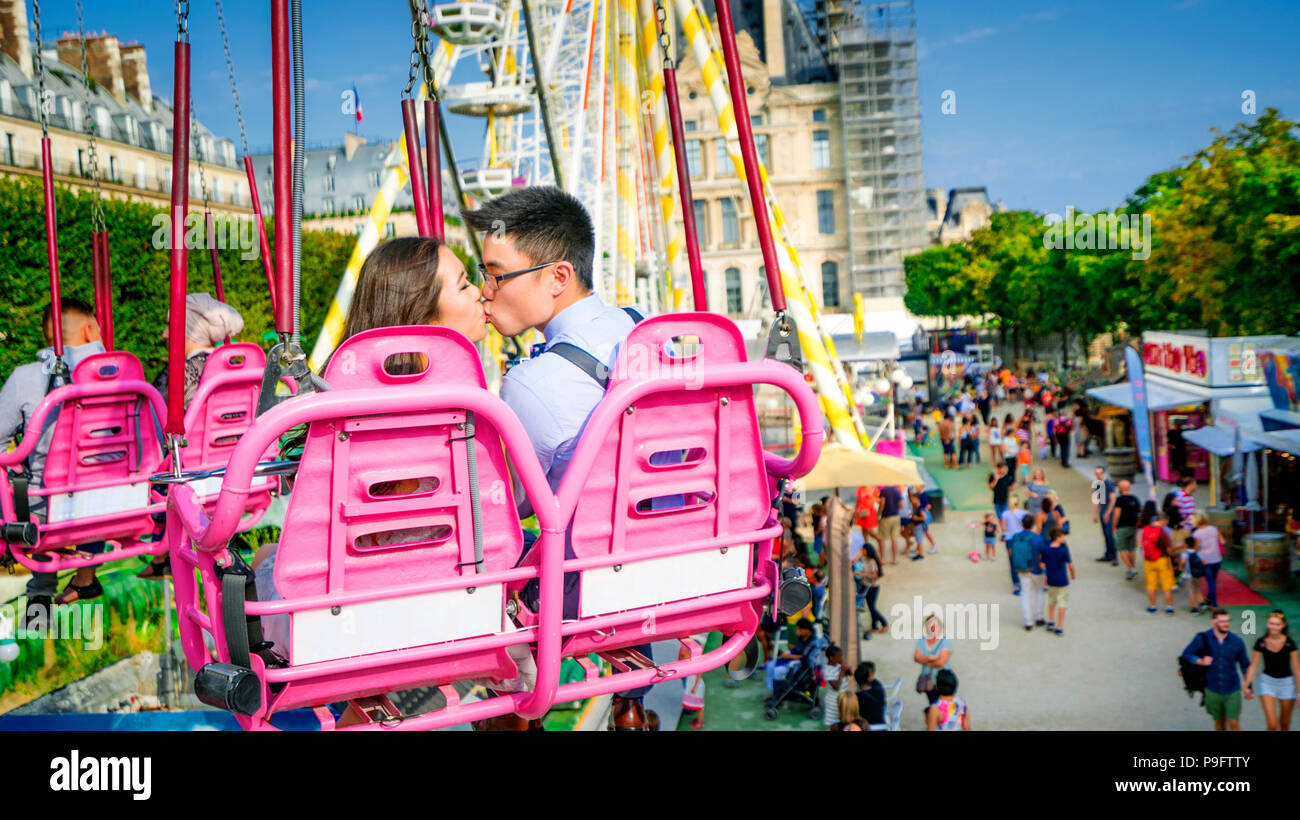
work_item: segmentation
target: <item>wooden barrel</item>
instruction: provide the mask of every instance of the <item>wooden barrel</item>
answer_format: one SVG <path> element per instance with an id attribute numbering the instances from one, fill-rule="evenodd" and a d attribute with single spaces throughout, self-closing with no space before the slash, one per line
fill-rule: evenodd
<path id="1" fill-rule="evenodd" d="M 1108 475 L 1112 480 L 1117 481 L 1124 479 L 1132 480 L 1137 473 L 1137 457 L 1135 448 L 1110 448 L 1105 451 Z"/>
<path id="2" fill-rule="evenodd" d="M 1263 532 L 1245 534 L 1244 541 L 1244 559 L 1250 588 L 1256 591 L 1285 591 L 1288 587 L 1290 572 L 1290 557 L 1287 550 L 1287 538 L 1283 533 Z"/>

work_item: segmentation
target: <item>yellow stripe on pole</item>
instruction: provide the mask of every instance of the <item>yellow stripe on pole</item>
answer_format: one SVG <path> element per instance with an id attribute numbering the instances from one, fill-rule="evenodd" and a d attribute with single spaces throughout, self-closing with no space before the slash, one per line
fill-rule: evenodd
<path id="1" fill-rule="evenodd" d="M 677 186 L 674 149 L 671 140 L 661 55 L 659 47 L 653 0 L 637 0 L 641 26 L 641 46 L 642 64 L 649 78 L 648 87 L 651 96 L 649 112 L 653 134 L 654 160 L 657 179 L 657 193 L 664 225 L 669 227 L 669 238 L 666 249 L 669 288 L 673 296 L 673 308 L 677 309 L 687 291 L 690 276 L 683 257 L 684 243 L 671 227 L 676 224 L 680 216 L 676 193 Z"/>
<path id="2" fill-rule="evenodd" d="M 835 440 L 849 448 L 863 448 L 868 440 L 833 345 L 821 325 L 816 301 L 807 287 L 797 256 L 786 232 L 780 231 L 781 241 L 777 245 L 781 287 L 786 296 L 788 313 L 796 325 L 802 350 Z M 713 42 L 714 36 L 706 16 L 695 0 L 674 0 L 686 36 L 698 63 L 738 177 L 743 183 L 745 176 L 734 112 L 721 68 L 722 61 Z M 764 187 L 767 213 L 755 214 L 755 218 L 769 218 L 775 226 L 784 222 L 776 216 L 778 207 L 760 159 L 759 171 Z"/>

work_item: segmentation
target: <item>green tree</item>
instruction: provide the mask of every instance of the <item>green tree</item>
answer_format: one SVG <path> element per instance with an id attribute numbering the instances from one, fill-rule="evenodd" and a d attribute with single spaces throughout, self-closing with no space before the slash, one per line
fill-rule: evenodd
<path id="1" fill-rule="evenodd" d="M 166 238 L 165 211 L 138 202 L 109 200 L 103 202 L 110 239 L 112 263 L 115 345 L 139 356 L 149 377 L 161 371 L 167 358 L 162 333 L 167 317 L 170 251 L 154 246 L 160 228 Z M 0 258 L 0 289 L 6 308 L 0 322 L 0 378 L 17 365 L 33 360 L 34 351 L 44 346 L 40 318 L 50 302 L 42 193 L 38 179 L 0 179 L 0 233 L 7 252 Z M 301 325 L 305 348 L 311 349 L 356 240 L 354 236 L 332 233 L 304 232 L 302 239 Z M 93 304 L 90 258 L 91 193 L 56 189 L 61 292 Z M 261 258 L 243 259 L 243 251 L 234 249 L 218 251 L 227 301 L 246 319 L 241 340 L 257 342 L 274 325 Z M 193 249 L 188 252 L 188 291 L 216 293 L 207 250 Z M 257 246 L 256 234 L 245 224 L 244 237 Z M 274 246 L 273 224 L 266 222 Z"/>

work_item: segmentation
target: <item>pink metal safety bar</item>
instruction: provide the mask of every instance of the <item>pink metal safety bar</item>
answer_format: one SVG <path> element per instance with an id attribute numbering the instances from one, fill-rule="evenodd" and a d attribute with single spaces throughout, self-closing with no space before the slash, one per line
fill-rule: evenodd
<path id="1" fill-rule="evenodd" d="M 93 355 L 80 362 L 72 373 L 73 383 L 53 390 L 37 406 L 27 429 L 39 432 L 52 413 L 58 413 L 43 471 L 41 488 L 28 490 L 32 499 L 45 499 L 47 507 L 37 524 L 39 536 L 35 546 L 8 545 L 15 559 L 33 571 L 50 572 L 97 565 L 122 558 L 163 553 L 167 544 L 139 541 L 154 530 L 152 515 L 163 510 L 163 504 L 149 502 L 148 479 L 161 466 L 161 447 L 157 424 L 166 410 L 158 391 L 144 381 L 142 368 L 133 355 L 120 351 Z M 7 522 L 15 520 L 14 498 L 6 468 L 17 468 L 30 456 L 41 436 L 32 433 L 12 452 L 0 455 L 0 511 Z M 51 552 L 99 540 L 117 542 L 120 548 L 87 558 L 70 557 Z M 106 512 L 77 514 L 78 504 L 92 498 L 86 505 L 110 507 Z M 140 495 L 140 504 L 129 503 L 132 493 Z M 35 561 L 32 556 L 39 552 L 49 561 Z"/>

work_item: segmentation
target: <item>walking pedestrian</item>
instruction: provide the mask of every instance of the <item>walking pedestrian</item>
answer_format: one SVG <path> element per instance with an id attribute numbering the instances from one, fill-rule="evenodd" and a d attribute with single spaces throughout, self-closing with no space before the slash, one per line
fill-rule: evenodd
<path id="1" fill-rule="evenodd" d="M 890 564 L 897 564 L 898 540 L 901 524 L 900 517 L 902 502 L 902 494 L 897 486 L 885 486 L 880 489 L 878 523 L 879 538 L 882 560 L 885 552 L 885 542 L 888 538 L 891 557 Z"/>
<path id="2" fill-rule="evenodd" d="M 874 486 L 859 486 L 856 492 L 856 498 L 855 519 L 865 539 L 873 539 L 880 545 L 880 535 L 878 530 L 879 520 L 879 488 Z"/>
<path id="3" fill-rule="evenodd" d="M 855 575 L 864 587 L 864 602 L 870 614 L 870 626 L 863 636 L 865 640 L 870 640 L 872 634 L 879 634 L 888 631 L 888 622 L 876 605 L 880 591 L 880 581 L 883 576 L 882 562 L 875 549 L 870 544 L 866 544 L 859 563 L 860 571 L 855 565 Z"/>
<path id="4" fill-rule="evenodd" d="M 1044 571 L 1047 594 L 1047 611 L 1046 628 L 1058 635 L 1063 635 L 1065 613 L 1068 602 L 1068 587 L 1070 582 L 1076 578 L 1075 571 L 1065 539 L 1065 534 L 1060 528 L 1054 528 L 1049 532 L 1050 544 L 1040 555 L 1040 563 Z"/>
<path id="5" fill-rule="evenodd" d="M 945 415 L 939 424 L 938 432 L 942 448 L 944 468 L 954 469 L 958 466 L 956 454 L 955 431 L 952 415 Z"/>
<path id="6" fill-rule="evenodd" d="M 1212 612 L 1212 627 L 1196 636 L 1183 651 L 1182 658 L 1188 662 L 1207 667 L 1204 703 L 1207 712 L 1215 722 L 1215 731 L 1238 731 L 1242 700 L 1242 693 L 1238 669 L 1248 673 L 1250 666 L 1247 650 L 1242 639 L 1230 631 L 1231 619 L 1226 609 L 1216 607 Z"/>
<path id="7" fill-rule="evenodd" d="M 1007 511 L 1009 494 L 1014 485 L 1014 478 L 1005 463 L 995 461 L 994 471 L 987 476 L 987 485 L 992 491 L 992 502 L 996 516 L 1000 520 L 1003 514 Z"/>
<path id="8" fill-rule="evenodd" d="M 1026 485 L 1026 502 L 1031 508 L 1040 504 L 1042 499 L 1051 490 L 1042 468 L 1036 468 L 1031 471 L 1030 477 Z"/>
<path id="9" fill-rule="evenodd" d="M 996 464 L 1004 461 L 1002 434 L 1002 425 L 995 419 L 988 421 L 988 441 L 991 464 Z"/>
<path id="10" fill-rule="evenodd" d="M 1297 682 L 1300 678 L 1300 653 L 1295 642 L 1289 635 L 1286 616 L 1281 610 L 1273 610 L 1268 616 L 1266 634 L 1258 639 L 1254 645 L 1251 663 L 1246 675 L 1243 689 L 1247 698 L 1253 696 L 1252 682 L 1258 679 L 1258 692 L 1268 731 L 1289 731 L 1290 722 L 1297 698 Z M 1260 670 L 1261 659 L 1264 666 Z"/>
<path id="11" fill-rule="evenodd" d="M 975 463 L 978 464 L 982 463 L 981 452 L 982 428 L 980 420 L 977 416 L 972 415 L 970 418 L 971 436 L 971 454 Z"/>
<path id="12" fill-rule="evenodd" d="M 1115 504 L 1118 494 L 1116 484 L 1110 480 L 1104 468 L 1098 467 L 1094 469 L 1093 494 L 1093 522 L 1100 524 L 1106 552 L 1097 562 L 1108 562 L 1118 566 L 1113 521 Z"/>
<path id="13" fill-rule="evenodd" d="M 1201 563 L 1204 568 L 1206 585 L 1205 602 L 1211 608 L 1218 607 L 1217 592 L 1217 579 L 1221 566 L 1224 541 L 1218 528 L 1210 524 L 1205 514 L 1197 513 L 1193 519 L 1195 527 L 1192 536 L 1196 543 Z"/>
<path id="14" fill-rule="evenodd" d="M 1057 448 L 1060 452 L 1061 466 L 1068 468 L 1071 438 L 1074 427 L 1074 421 L 1064 408 L 1059 412 L 1055 427 L 1055 434 L 1057 441 Z"/>
<path id="15" fill-rule="evenodd" d="M 986 513 L 983 520 L 983 540 L 985 548 L 984 560 L 991 561 L 995 559 L 996 551 L 996 542 L 999 525 L 998 518 L 992 513 Z"/>
<path id="16" fill-rule="evenodd" d="M 1126 568 L 1125 579 L 1132 580 L 1138 573 L 1136 566 L 1137 532 L 1142 505 L 1140 499 L 1131 493 L 1131 481 L 1122 478 L 1117 485 L 1117 494 L 1111 513 L 1114 529 L 1117 554 Z"/>
<path id="17" fill-rule="evenodd" d="M 964 467 L 973 462 L 976 446 L 973 437 L 972 422 L 970 416 L 963 416 L 958 434 L 959 438 L 959 467 Z"/>
<path id="18" fill-rule="evenodd" d="M 1021 444 L 1014 425 L 1009 416 L 1003 427 L 1002 437 L 1003 457 L 1014 482 L 1018 467 Z"/>
<path id="19" fill-rule="evenodd" d="M 932 501 L 925 491 L 924 485 L 917 485 L 911 489 L 909 497 L 912 509 L 911 521 L 913 529 L 913 536 L 916 542 L 916 554 L 913 560 L 920 560 L 924 549 L 923 539 L 929 542 L 931 555 L 938 552 L 938 547 L 929 529 L 931 518 Z"/>
<path id="20" fill-rule="evenodd" d="M 944 635 L 942 619 L 937 615 L 931 613 L 923 620 L 923 635 L 917 638 L 914 651 L 914 661 L 921 666 L 916 685 L 916 691 L 926 695 L 929 704 L 933 704 L 939 699 L 939 694 L 935 689 L 935 676 L 938 671 L 951 668 L 950 660 L 953 652 L 952 642 Z"/>
<path id="21" fill-rule="evenodd" d="M 1172 546 L 1164 527 L 1168 520 L 1165 514 L 1156 508 L 1154 502 L 1147 502 L 1142 513 L 1142 531 L 1141 535 L 1148 602 L 1147 612 L 1154 614 L 1158 611 L 1156 604 L 1156 590 L 1163 591 L 1167 615 L 1174 615 L 1172 591 L 1174 587 L 1174 575 L 1170 557 Z"/>
<path id="22" fill-rule="evenodd" d="M 1022 529 L 1007 540 L 1009 558 L 1013 571 L 1017 574 L 1021 609 L 1025 630 L 1030 631 L 1036 625 L 1044 625 L 1043 610 L 1046 590 L 1043 585 L 1043 573 L 1040 556 L 1046 544 L 1038 532 L 1039 524 L 1031 514 L 1024 514 L 1022 518 Z"/>
<path id="23" fill-rule="evenodd" d="M 1000 518 L 1002 530 L 1002 536 L 1010 558 L 1010 543 L 1012 538 L 1024 528 L 1023 522 L 1026 517 L 1033 518 L 1025 514 L 1018 496 L 1013 494 L 1009 498 L 1008 508 Z M 1012 562 L 1010 571 L 1015 596 L 1021 594 L 1021 588 L 1020 577 Z"/>

